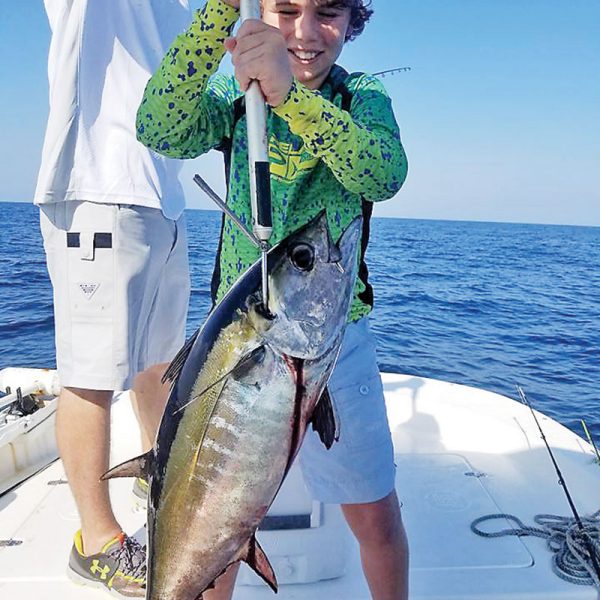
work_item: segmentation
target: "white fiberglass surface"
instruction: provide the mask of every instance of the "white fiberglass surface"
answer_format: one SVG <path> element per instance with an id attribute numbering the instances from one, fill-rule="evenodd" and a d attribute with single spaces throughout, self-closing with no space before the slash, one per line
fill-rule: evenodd
<path id="1" fill-rule="evenodd" d="M 398 464 L 397 487 L 412 548 L 410 600 L 596 600 L 597 595 L 591 587 L 576 586 L 560 580 L 550 569 L 551 557 L 544 540 L 533 538 L 482 539 L 475 536 L 468 527 L 473 518 L 489 512 L 510 512 L 529 523 L 539 511 L 566 515 L 569 511 L 540 441 L 519 405 L 490 393 L 408 376 L 384 375 L 384 380 Z M 67 579 L 66 567 L 72 536 L 79 523 L 60 461 L 0 498 L 0 541 L 12 540 L 16 544 L 0 546 L 0 597 L 15 600 L 83 600 L 107 597 L 103 592 L 76 586 Z M 325 506 L 322 513 L 330 528 L 322 540 L 306 531 L 259 534 L 283 584 L 277 597 L 265 585 L 252 585 L 252 574 L 244 570 L 233 600 L 302 599 L 368 600 L 369 594 L 361 570 L 356 544 L 350 536 L 336 508 Z M 600 471 L 579 439 L 548 418 L 543 422 L 557 442 L 557 455 L 575 497 L 585 513 L 597 510 L 600 496 Z M 129 402 L 123 398 L 114 404 L 112 465 L 140 453 Z M 117 513 L 124 527 L 144 539 L 144 514 L 133 510 L 130 480 L 113 480 L 110 487 Z M 310 564 L 319 564 L 319 552 L 334 556 L 345 575 L 310 584 L 292 584 Z M 299 497 L 296 476 L 290 482 L 292 499 L 280 498 L 275 502 L 280 515 L 304 512 L 314 507 L 306 497 Z M 473 425 L 466 428 L 461 418 L 468 413 Z"/>

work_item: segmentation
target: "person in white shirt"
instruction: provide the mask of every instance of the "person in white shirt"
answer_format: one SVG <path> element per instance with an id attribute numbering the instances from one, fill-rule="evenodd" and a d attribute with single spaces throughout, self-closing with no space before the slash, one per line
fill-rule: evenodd
<path id="1" fill-rule="evenodd" d="M 180 164 L 149 151 L 136 140 L 135 118 L 145 85 L 175 36 L 185 28 L 190 18 L 187 0 L 44 0 L 52 34 L 48 61 L 50 109 L 35 197 L 40 208 L 41 226 L 54 297 L 57 366 L 62 387 L 58 405 L 56 430 L 59 449 L 81 520 L 81 530 L 76 533 L 68 570 L 73 578 L 127 596 L 145 596 L 145 551 L 136 540 L 124 534 L 112 511 L 107 484 L 99 479 L 109 466 L 111 400 L 114 391 L 134 388 L 144 445 L 151 446 L 167 393 L 160 380 L 166 366 L 183 343 L 189 296 L 189 275 L 183 192 L 178 179 Z"/>

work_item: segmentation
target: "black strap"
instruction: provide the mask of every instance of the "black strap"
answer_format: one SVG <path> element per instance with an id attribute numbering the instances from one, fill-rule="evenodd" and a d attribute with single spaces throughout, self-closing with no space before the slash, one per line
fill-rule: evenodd
<path id="1" fill-rule="evenodd" d="M 373 210 L 373 203 L 363 198 L 361 199 L 363 221 L 361 237 L 361 251 L 359 268 L 357 277 L 364 283 L 365 288 L 358 296 L 362 302 L 372 307 L 374 303 L 374 296 L 373 289 L 368 280 L 368 268 L 365 259 L 370 233 L 370 221 Z M 342 97 L 341 109 L 350 113 L 352 100 L 352 93 L 348 90 L 346 82 L 350 76 L 347 71 L 338 65 L 333 65 L 328 79 L 332 88 L 332 98 L 335 98 L 339 93 Z"/>
<path id="2" fill-rule="evenodd" d="M 224 154 L 225 172 L 227 191 L 229 187 L 230 169 L 231 165 L 232 145 L 236 127 L 241 118 L 245 116 L 245 97 L 243 94 L 233 102 L 233 116 L 231 130 L 231 137 L 226 137 L 216 149 Z"/>
<path id="3" fill-rule="evenodd" d="M 231 131 L 231 136 L 224 139 L 216 149 L 222 153 L 224 158 L 225 175 L 226 183 L 226 192 L 228 195 L 229 189 L 230 174 L 232 153 L 232 145 L 236 127 L 241 118 L 245 116 L 245 96 L 243 95 L 235 100 L 233 104 L 233 115 Z M 223 234 L 225 222 L 225 213 L 222 213 L 218 247 L 216 252 L 213 271 L 211 279 L 211 297 L 213 308 L 216 303 L 216 298 L 221 276 L 220 262 Z"/>

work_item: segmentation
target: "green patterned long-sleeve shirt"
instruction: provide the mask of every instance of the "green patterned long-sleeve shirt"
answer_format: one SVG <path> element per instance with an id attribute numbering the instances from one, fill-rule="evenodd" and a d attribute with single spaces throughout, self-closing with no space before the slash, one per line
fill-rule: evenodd
<path id="1" fill-rule="evenodd" d="M 364 74 L 351 74 L 344 84 L 352 96 L 349 112 L 341 109 L 342 97 L 327 80 L 318 91 L 310 90 L 295 80 L 284 102 L 270 111 L 268 120 L 273 224 L 271 243 L 276 243 L 308 222 L 325 208 L 332 237 L 337 239 L 352 219 L 364 212 L 363 199 L 372 202 L 392 198 L 403 184 L 407 170 L 407 163 L 388 95 L 378 79 Z M 197 12 L 188 30 L 176 38 L 160 66 L 147 85 L 137 119 L 138 139 L 157 152 L 175 158 L 194 158 L 222 145 L 228 139 L 231 143 L 231 158 L 227 204 L 246 225 L 251 225 L 251 211 L 246 122 L 245 116 L 234 123 L 234 103 L 242 94 L 234 77 L 215 73 L 225 52 L 223 44 L 238 18 L 239 12 L 220 0 L 208 0 L 204 8 Z M 259 258 L 259 252 L 229 218 L 225 218 L 221 236 L 217 301 L 221 298 L 242 273 Z M 358 278 L 349 320 L 354 321 L 367 314 L 372 309 L 364 294 L 366 281 Z"/>

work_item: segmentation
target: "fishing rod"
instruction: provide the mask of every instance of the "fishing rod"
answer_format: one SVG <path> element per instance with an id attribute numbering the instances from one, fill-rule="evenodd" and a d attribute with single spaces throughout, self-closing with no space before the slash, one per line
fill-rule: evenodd
<path id="1" fill-rule="evenodd" d="M 245 99 L 248 139 L 248 149 L 253 233 L 260 242 L 262 273 L 262 286 L 263 306 L 268 311 L 268 287 L 267 260 L 268 244 L 272 231 L 272 216 L 267 126 L 267 106 L 257 80 L 251 82 L 245 94 Z M 249 19 L 261 19 L 260 6 L 260 0 L 240 0 L 240 14 L 242 23 Z"/>
<path id="2" fill-rule="evenodd" d="M 585 547 L 589 555 L 598 579 L 600 580 L 600 563 L 595 551 L 594 547 L 587 532 L 584 527 L 580 517 L 567 487 L 566 482 L 562 474 L 537 417 L 530 403 L 521 387 L 518 384 L 516 387 L 522 402 L 529 407 L 549 454 L 559 479 L 558 483 L 564 490 L 569 505 L 573 514 L 579 530 L 582 536 Z"/>
<path id="3" fill-rule="evenodd" d="M 585 422 L 582 418 L 580 421 L 581 423 L 589 443 L 592 446 L 595 453 L 598 464 L 600 464 L 600 453 L 592 436 L 591 435 Z"/>
<path id="4" fill-rule="evenodd" d="M 404 67 L 398 67 L 380 71 L 373 73 L 371 75 L 383 78 L 403 72 L 411 71 L 411 66 L 406 66 Z"/>

